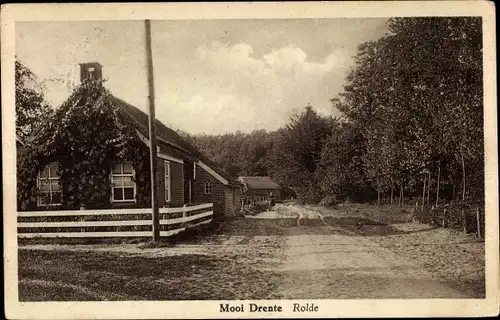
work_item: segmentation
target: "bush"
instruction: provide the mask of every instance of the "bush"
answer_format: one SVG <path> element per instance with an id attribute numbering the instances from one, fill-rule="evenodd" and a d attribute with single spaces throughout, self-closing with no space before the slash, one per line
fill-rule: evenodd
<path id="1" fill-rule="evenodd" d="M 326 206 L 330 206 L 335 205 L 338 203 L 337 199 L 335 195 L 328 195 L 324 197 L 323 198 L 319 203 L 319 205 Z"/>
<path id="2" fill-rule="evenodd" d="M 444 205 L 432 206 L 431 208 L 426 207 L 422 211 L 420 207 L 414 217 L 420 222 L 436 226 L 448 228 L 463 231 L 467 233 L 475 233 L 478 231 L 477 210 L 479 210 L 479 229 L 481 236 L 484 236 L 485 225 L 484 214 L 484 204 L 479 201 L 453 201 Z"/>

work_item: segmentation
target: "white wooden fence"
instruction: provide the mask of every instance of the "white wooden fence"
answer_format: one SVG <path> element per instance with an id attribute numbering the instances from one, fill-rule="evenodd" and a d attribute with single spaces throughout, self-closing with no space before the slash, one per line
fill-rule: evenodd
<path id="1" fill-rule="evenodd" d="M 116 209 L 94 210 L 76 210 L 62 211 L 64 210 L 18 212 L 18 238 L 52 238 L 63 237 L 67 238 L 108 237 L 150 237 L 152 233 L 151 207 L 147 209 Z M 160 236 L 165 237 L 174 235 L 191 228 L 210 223 L 213 218 L 213 203 L 173 208 L 160 208 Z M 98 229 L 116 229 L 103 231 L 88 231 L 89 228 Z M 50 221 L 25 221 L 27 220 L 52 220 Z M 117 229 L 142 229 L 143 230 L 119 230 Z"/>

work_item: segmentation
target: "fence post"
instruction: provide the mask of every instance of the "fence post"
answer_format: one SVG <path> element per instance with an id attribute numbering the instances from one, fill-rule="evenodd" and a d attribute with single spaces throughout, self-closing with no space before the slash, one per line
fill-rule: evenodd
<path id="1" fill-rule="evenodd" d="M 183 216 L 182 214 L 183 220 L 182 227 L 186 227 L 187 223 L 185 221 L 187 217 L 187 204 L 184 204 L 183 207 Z"/>
<path id="2" fill-rule="evenodd" d="M 84 215 L 80 216 L 80 222 L 84 222 L 85 221 L 85 217 L 83 216 Z M 83 204 L 80 207 L 80 211 L 86 210 L 85 209 L 85 208 Z M 81 227 L 80 230 L 80 232 L 86 232 L 84 231 L 85 227 Z"/>
<path id="3" fill-rule="evenodd" d="M 479 207 L 476 207 L 476 212 L 477 228 L 477 237 L 481 239 L 481 226 L 480 219 L 481 215 L 480 212 Z"/>

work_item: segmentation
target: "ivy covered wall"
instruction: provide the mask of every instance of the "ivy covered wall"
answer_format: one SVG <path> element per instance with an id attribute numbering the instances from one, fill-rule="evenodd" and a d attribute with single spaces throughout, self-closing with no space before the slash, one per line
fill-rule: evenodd
<path id="1" fill-rule="evenodd" d="M 149 149 L 137 136 L 134 126 L 127 117 L 123 117 L 113 102 L 110 92 L 105 89 L 100 80 L 95 82 L 87 82 L 76 88 L 68 99 L 56 111 L 52 119 L 40 127 L 28 140 L 25 148 L 18 154 L 17 185 L 19 210 L 29 210 L 44 209 L 37 207 L 37 172 L 49 162 L 58 162 L 57 170 L 62 190 L 62 204 L 59 209 L 79 209 L 82 205 L 86 208 L 111 208 L 111 185 L 110 176 L 112 165 L 126 160 L 132 162 L 136 173 L 136 207 L 149 206 L 151 199 L 150 190 Z"/>

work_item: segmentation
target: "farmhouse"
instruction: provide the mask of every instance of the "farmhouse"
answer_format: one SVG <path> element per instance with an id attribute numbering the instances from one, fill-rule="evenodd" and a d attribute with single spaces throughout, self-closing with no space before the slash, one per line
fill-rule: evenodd
<path id="1" fill-rule="evenodd" d="M 151 206 L 149 138 L 149 116 L 136 107 L 114 96 L 104 88 L 102 77 L 102 67 L 98 62 L 80 64 L 81 84 L 56 112 L 52 121 L 44 125 L 29 138 L 18 161 L 18 211 L 73 209 L 147 208 Z M 212 203 L 215 220 L 232 215 L 240 209 L 240 183 L 232 178 L 173 130 L 156 119 L 157 147 L 157 175 L 160 207 L 181 207 L 187 204 Z"/>
<path id="2" fill-rule="evenodd" d="M 252 176 L 250 177 L 239 177 L 237 180 L 243 184 L 243 193 L 244 199 L 246 204 L 253 203 L 257 203 L 266 201 L 270 193 L 272 192 L 276 200 L 281 200 L 281 187 L 268 176 Z"/>

